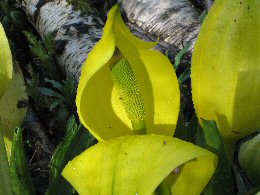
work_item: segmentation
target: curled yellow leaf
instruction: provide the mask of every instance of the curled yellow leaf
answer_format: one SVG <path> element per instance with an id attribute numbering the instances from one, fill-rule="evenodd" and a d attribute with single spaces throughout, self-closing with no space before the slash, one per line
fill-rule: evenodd
<path id="1" fill-rule="evenodd" d="M 192 83 L 192 96 L 196 112 L 199 118 L 217 121 L 218 127 L 223 138 L 231 159 L 235 142 L 240 138 L 260 129 L 260 54 L 260 35 L 259 31 L 260 27 L 259 13 L 260 5 L 260 1 L 250 0 L 238 1 L 222 0 L 218 0 L 213 6 L 210 11 L 204 22 L 194 49 L 192 60 L 192 69 L 191 73 Z"/>
<path id="2" fill-rule="evenodd" d="M 0 100 L 12 77 L 12 72 L 13 68 L 12 63 L 12 57 L 7 38 L 2 25 L 0 22 L 0 25 L 0 63 Z"/>
<path id="3" fill-rule="evenodd" d="M 70 162 L 63 170 L 62 174 L 73 186 L 80 195 L 95 195 L 93 194 L 108 195 L 112 194 L 117 195 L 151 195 L 159 184 L 169 175 L 171 175 L 169 186 L 173 194 L 179 195 L 188 194 L 200 194 L 208 182 L 215 170 L 217 162 L 217 158 L 214 154 L 187 142 L 182 141 L 178 139 L 167 136 L 157 135 L 135 135 L 115 138 L 101 142 L 94 146 L 86 150 Z M 182 170 L 179 172 L 173 172 L 176 168 Z"/>
<path id="4" fill-rule="evenodd" d="M 103 35 L 101 39 L 89 54 L 82 71 L 80 79 L 76 101 L 79 116 L 81 121 L 98 140 L 102 140 L 125 135 L 143 133 L 149 133 L 162 134 L 172 136 L 174 132 L 177 121 L 179 111 L 180 97 L 178 82 L 173 68 L 170 62 L 165 56 L 158 52 L 150 49 L 157 43 L 149 42 L 145 42 L 132 35 L 124 23 L 121 17 L 118 6 L 116 4 L 110 11 L 104 30 Z"/>

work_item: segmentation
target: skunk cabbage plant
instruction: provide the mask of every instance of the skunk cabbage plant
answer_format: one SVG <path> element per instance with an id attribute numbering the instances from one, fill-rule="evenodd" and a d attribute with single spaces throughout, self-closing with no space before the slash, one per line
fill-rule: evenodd
<path id="1" fill-rule="evenodd" d="M 232 158 L 235 142 L 239 139 L 259 129 L 260 129 L 260 33 L 260 1 L 252 0 L 235 1 L 225 0 L 217 0 L 210 10 L 208 15 L 204 21 L 197 41 L 193 52 L 191 73 L 192 83 L 192 96 L 197 116 L 207 120 L 215 120 L 217 124 L 224 141 L 229 157 Z"/>
<path id="2" fill-rule="evenodd" d="M 99 141 L 99 143 L 83 152 L 67 164 L 62 174 L 80 194 L 125 195 L 139 195 L 152 194 L 158 190 L 176 194 L 200 194 L 212 176 L 217 165 L 217 159 L 216 155 L 206 150 L 187 142 L 172 137 L 176 126 L 179 111 L 180 97 L 178 82 L 173 67 L 168 59 L 160 53 L 151 49 L 156 43 L 145 42 L 132 35 L 122 20 L 117 4 L 110 11 L 104 30 L 102 38 L 89 54 L 83 69 L 79 84 L 76 101 L 79 116 L 81 121 Z"/>
<path id="3" fill-rule="evenodd" d="M 17 62 L 12 63 L 12 57 L 8 41 L 3 28 L 0 23 L 0 50 L 1 48 L 0 57 L 0 62 L 1 60 L 0 67 L 0 122 L 4 137 L 4 140 L 8 158 L 10 158 L 13 135 L 13 133 L 16 127 L 19 127 L 24 118 L 26 114 L 27 108 L 18 108 L 17 105 L 19 101 L 27 101 L 28 97 L 26 93 L 26 89 L 22 72 Z"/>
<path id="4" fill-rule="evenodd" d="M 0 50 L 1 48 L 0 57 L 0 100 L 1 100 L 12 78 L 13 69 L 12 62 L 12 57 L 7 38 L 2 25 L 0 22 Z M 11 188 L 10 176 L 8 164 L 8 160 L 6 150 L 3 133 L 3 129 L 0 120 L 0 177 L 3 178 L 3 182 L 0 183 L 0 190 L 2 194 L 6 194 L 8 195 L 12 193 Z"/>
<path id="5" fill-rule="evenodd" d="M 13 70 L 13 75 L 8 87 L 5 92 L 0 101 L 0 120 L 2 127 L 4 135 L 4 139 L 8 157 L 9 158 L 11 153 L 12 143 L 14 131 L 16 127 L 19 127 L 22 122 L 23 121 L 27 111 L 27 107 L 18 107 L 19 101 L 23 101 L 27 102 L 28 100 L 23 74 L 18 64 L 14 61 L 13 66 L 12 64 Z"/>
<path id="6" fill-rule="evenodd" d="M 1 48 L 0 57 L 1 62 L 0 65 L 0 99 L 1 99 L 8 85 L 12 78 L 13 65 L 12 64 L 12 57 L 11 52 L 9 46 L 8 39 L 7 41 L 6 35 L 3 28 L 2 24 L 0 22 L 0 50 Z"/>
<path id="7" fill-rule="evenodd" d="M 97 194 L 107 195 L 111 194 L 126 195 L 149 195 L 153 193 L 158 185 L 170 174 L 172 180 L 168 184 L 170 190 L 176 194 L 200 194 L 215 170 L 216 156 L 204 149 L 197 147 L 192 144 L 172 137 L 159 135 L 135 135 L 131 136 L 126 136 L 112 139 L 100 143 L 92 147 L 77 157 L 67 165 L 63 172 L 63 176 L 68 179 L 79 193 L 88 195 Z M 174 173 L 175 169 L 180 169 L 180 173 Z"/>
<path id="8" fill-rule="evenodd" d="M 127 27 L 126 27 L 116 6 L 110 12 L 100 41 L 90 53 L 87 59 L 80 78 L 76 100 L 79 116 L 81 121 L 98 140 L 102 140 L 119 136 L 143 133 L 156 133 L 172 136 L 176 126 L 178 116 L 180 100 L 180 95 L 178 83 L 175 73 L 169 60 L 163 54 L 150 49 L 157 43 L 151 42 L 145 42 L 132 35 Z"/>

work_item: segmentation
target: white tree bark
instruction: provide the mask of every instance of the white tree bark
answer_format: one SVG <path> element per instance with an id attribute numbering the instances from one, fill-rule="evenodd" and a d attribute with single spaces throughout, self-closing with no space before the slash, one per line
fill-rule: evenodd
<path id="1" fill-rule="evenodd" d="M 123 8 L 130 23 L 139 27 L 144 31 L 161 38 L 166 42 L 179 48 L 183 48 L 184 45 L 191 44 L 192 49 L 200 28 L 199 19 L 199 12 L 193 6 L 189 0 L 129 0 L 124 1 L 120 1 L 121 7 Z"/>
<path id="2" fill-rule="evenodd" d="M 81 72 L 81 68 L 89 52 L 100 38 L 102 34 L 103 22 L 99 17 L 91 13 L 83 15 L 79 11 L 75 11 L 72 5 L 68 4 L 66 0 L 56 0 L 52 1 L 42 0 L 18 0 L 17 5 L 25 11 L 30 21 L 34 26 L 42 38 L 51 32 L 56 32 L 55 41 L 57 48 L 57 53 L 56 58 L 58 63 L 65 73 L 71 72 L 78 79 Z M 198 19 L 199 13 L 192 5 L 189 0 L 121 0 L 120 3 L 129 21 L 128 23 L 137 35 L 146 40 L 157 40 L 158 35 L 161 38 L 157 49 L 162 50 L 166 50 L 174 55 L 179 50 L 183 48 L 183 45 L 190 44 L 192 49 L 200 28 Z"/>

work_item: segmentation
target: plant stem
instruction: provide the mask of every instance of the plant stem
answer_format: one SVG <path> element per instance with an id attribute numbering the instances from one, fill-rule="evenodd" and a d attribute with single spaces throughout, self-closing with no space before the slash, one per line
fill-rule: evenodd
<path id="1" fill-rule="evenodd" d="M 141 121 L 131 121 L 132 125 L 133 131 L 135 135 L 146 134 L 146 128 L 145 121 L 143 120 L 139 120 Z"/>
<path id="2" fill-rule="evenodd" d="M 0 183 L 0 194 L 3 195 L 13 195 L 11 187 L 10 173 L 9 170 L 9 164 L 8 162 L 6 150 L 4 142 L 4 138 L 1 126 L 0 124 L 0 178 L 2 178 L 2 180 Z"/>

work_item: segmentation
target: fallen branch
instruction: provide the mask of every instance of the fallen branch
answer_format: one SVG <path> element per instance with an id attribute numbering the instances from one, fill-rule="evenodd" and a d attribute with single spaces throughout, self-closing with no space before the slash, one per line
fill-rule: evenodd
<path id="1" fill-rule="evenodd" d="M 50 2 L 45 0 L 19 0 L 16 5 L 26 12 L 28 18 L 43 39 L 48 33 L 55 32 L 56 59 L 63 71 L 66 73 L 70 72 L 78 79 L 81 72 L 81 68 L 89 52 L 100 38 L 102 34 L 103 21 L 99 17 L 93 13 L 81 14 L 80 10 L 76 12 L 71 4 L 64 0 L 55 0 Z M 189 0 L 167 0 L 163 1 L 155 0 L 152 1 L 148 0 L 137 1 L 131 0 L 120 0 L 122 10 L 124 10 L 129 21 L 128 24 L 137 35 L 143 39 L 156 41 L 158 36 L 160 39 L 157 49 L 163 52 L 166 51 L 173 56 L 186 45 L 189 44 L 191 51 L 200 28 L 198 19 L 199 15 L 199 11 L 191 4 Z"/>

